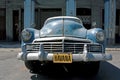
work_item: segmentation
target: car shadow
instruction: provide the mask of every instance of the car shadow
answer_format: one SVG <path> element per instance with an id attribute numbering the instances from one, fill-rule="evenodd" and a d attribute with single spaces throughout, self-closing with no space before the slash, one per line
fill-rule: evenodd
<path id="1" fill-rule="evenodd" d="M 97 76 L 98 79 L 96 80 L 120 80 L 120 67 L 116 67 L 118 66 L 112 64 L 109 62 L 102 62 L 100 67 L 101 67 Z"/>
<path id="2" fill-rule="evenodd" d="M 86 77 L 82 75 L 78 75 L 72 74 L 74 75 L 70 74 L 64 74 L 60 73 L 62 74 L 57 75 L 59 74 L 55 74 L 43 75 L 35 75 L 31 76 L 31 80 L 95 80 L 94 77 Z"/>
<path id="3" fill-rule="evenodd" d="M 108 62 L 101 62 L 100 68 L 99 72 L 96 76 L 92 77 L 89 76 L 89 77 L 85 75 L 79 74 L 80 75 L 76 74 L 77 72 L 76 73 L 68 74 L 61 73 L 57 74 L 59 73 L 53 74 L 45 74 L 33 75 L 31 76 L 31 80 L 119 80 L 120 78 L 120 69 L 116 66 Z"/>

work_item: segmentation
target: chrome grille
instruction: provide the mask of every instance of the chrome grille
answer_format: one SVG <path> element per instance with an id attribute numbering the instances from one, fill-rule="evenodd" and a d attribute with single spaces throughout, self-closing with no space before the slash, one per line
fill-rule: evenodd
<path id="1" fill-rule="evenodd" d="M 55 44 L 43 44 L 44 48 L 44 50 L 50 53 L 55 52 L 62 52 L 62 44 L 61 43 L 57 43 Z"/>
<path id="2" fill-rule="evenodd" d="M 33 46 L 33 48 L 31 49 L 27 49 L 27 52 L 32 53 L 40 51 L 39 50 L 40 44 L 43 44 L 44 48 L 45 51 L 49 53 L 58 52 L 70 52 L 74 53 L 83 52 L 84 43 L 85 44 L 89 43 L 91 42 L 79 41 L 66 40 L 62 41 L 64 40 L 59 40 L 55 41 L 56 40 L 52 41 L 36 41 L 32 44 L 28 44 Z"/>
<path id="3" fill-rule="evenodd" d="M 79 44 L 75 43 L 65 43 L 64 46 L 64 52 L 74 52 L 75 53 L 84 51 L 83 50 L 84 44 L 81 44 L 77 43 Z"/>

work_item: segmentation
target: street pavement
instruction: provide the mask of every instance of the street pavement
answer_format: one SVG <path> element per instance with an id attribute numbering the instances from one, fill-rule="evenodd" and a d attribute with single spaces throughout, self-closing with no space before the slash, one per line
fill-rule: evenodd
<path id="1" fill-rule="evenodd" d="M 119 45 L 117 48 L 116 46 L 110 47 L 106 49 L 106 53 L 111 53 L 113 57 L 112 61 L 105 61 L 101 62 L 100 67 L 99 73 L 94 77 L 90 77 L 88 78 L 84 76 L 78 75 L 74 76 L 76 75 L 62 75 L 62 74 L 57 76 L 45 75 L 42 74 L 38 75 L 29 73 L 28 69 L 26 69 L 25 65 L 24 67 L 24 62 L 20 60 L 17 59 L 17 54 L 21 51 L 20 47 L 20 43 L 18 42 L 0 42 L 0 80 L 120 80 L 120 55 L 119 48 L 120 50 Z"/>

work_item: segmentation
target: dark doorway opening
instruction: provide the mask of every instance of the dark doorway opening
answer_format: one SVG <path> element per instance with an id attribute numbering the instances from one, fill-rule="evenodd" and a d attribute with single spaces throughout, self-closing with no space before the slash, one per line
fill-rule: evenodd
<path id="1" fill-rule="evenodd" d="M 61 16 L 62 14 L 62 9 L 60 8 L 50 8 L 52 9 L 47 8 L 45 9 L 40 9 L 40 19 L 41 21 L 40 22 L 41 26 L 40 24 L 40 29 L 43 27 L 44 23 L 46 20 L 48 18 L 56 16 Z"/>
<path id="2" fill-rule="evenodd" d="M 89 8 L 77 8 L 77 16 L 82 20 L 83 24 L 85 27 L 85 28 L 90 29 L 91 29 L 91 9 Z"/>
<path id="3" fill-rule="evenodd" d="M 13 10 L 13 41 L 19 41 L 19 10 Z"/>
<path id="4" fill-rule="evenodd" d="M 5 10 L 7 9 L 3 8 L 0 8 L 0 40 L 5 40 L 6 38 L 6 11 Z"/>
<path id="5" fill-rule="evenodd" d="M 115 36 L 115 40 L 116 44 L 120 44 L 120 9 L 117 9 L 116 12 L 116 27 Z"/>

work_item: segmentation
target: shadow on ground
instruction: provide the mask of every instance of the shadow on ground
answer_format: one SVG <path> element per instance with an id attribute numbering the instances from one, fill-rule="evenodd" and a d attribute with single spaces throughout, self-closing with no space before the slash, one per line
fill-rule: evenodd
<path id="1" fill-rule="evenodd" d="M 44 74 L 37 75 L 33 75 L 31 76 L 31 80 L 120 80 L 120 69 L 114 65 L 110 64 L 112 63 L 106 62 L 101 62 L 99 73 L 95 76 L 93 77 L 88 77 L 84 75 L 84 76 L 80 74 L 78 75 L 79 74 L 76 75 L 75 73 L 69 74 L 62 74 L 64 73 L 58 74 L 59 72 L 55 74 L 48 74 L 44 75 L 46 74 L 42 75 Z"/>
<path id="2" fill-rule="evenodd" d="M 31 80 L 95 80 L 95 77 L 86 77 L 82 75 L 77 75 L 79 74 L 75 75 L 74 73 L 72 74 L 67 74 L 69 73 L 65 74 L 62 73 L 60 74 L 55 73 L 57 74 L 53 74 L 41 75 L 35 75 L 31 76 Z"/>

